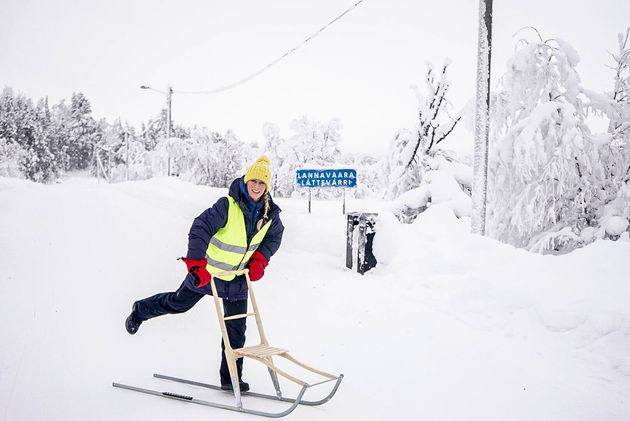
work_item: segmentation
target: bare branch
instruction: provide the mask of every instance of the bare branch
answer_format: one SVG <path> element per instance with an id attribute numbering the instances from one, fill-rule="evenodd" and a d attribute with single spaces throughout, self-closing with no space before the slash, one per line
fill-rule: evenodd
<path id="1" fill-rule="evenodd" d="M 416 142 L 411 158 L 407 164 L 406 167 L 407 169 L 414 163 L 417 152 L 418 149 L 422 139 L 420 132 L 418 132 L 418 138 Z"/>
<path id="2" fill-rule="evenodd" d="M 435 133 L 436 135 L 436 130 L 434 130 L 438 127 L 434 127 L 432 124 L 431 126 L 433 129 L 431 135 L 431 139 L 428 147 L 426 150 L 426 152 L 430 151 L 434 143 Z"/>
<path id="3" fill-rule="evenodd" d="M 541 42 L 544 42 L 539 32 L 535 27 L 531 26 L 526 26 L 521 28 L 512 35 L 512 37 L 514 37 L 520 32 L 526 29 L 531 29 L 535 31 L 539 38 Z"/>
<path id="4" fill-rule="evenodd" d="M 437 142 L 436 140 L 436 145 L 438 144 L 448 136 L 453 130 L 462 117 L 460 115 L 453 123 L 450 129 L 445 133 L 443 135 Z"/>
<path id="5" fill-rule="evenodd" d="M 450 87 L 446 76 L 448 63 L 442 66 L 440 78 L 436 83 L 432 66 L 429 66 L 426 75 L 427 86 L 432 92 L 432 96 L 428 104 L 425 103 L 425 107 L 426 113 L 419 111 L 420 124 L 412 154 L 406 167 L 407 169 L 417 161 L 421 143 L 425 149 L 419 153 L 426 154 L 435 145 L 444 139 L 453 129 L 460 118 L 454 121 L 448 131 L 435 143 L 437 131 L 441 125 L 436 120 L 442 109 L 448 102 L 445 97 Z M 428 140 L 428 148 L 426 146 Z M 446 110 L 444 110 L 448 114 Z"/>

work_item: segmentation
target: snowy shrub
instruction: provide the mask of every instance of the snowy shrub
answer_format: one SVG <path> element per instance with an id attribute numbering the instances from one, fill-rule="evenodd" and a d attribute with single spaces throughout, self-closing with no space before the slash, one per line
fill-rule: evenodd
<path id="1" fill-rule="evenodd" d="M 416 217 L 430 206 L 438 203 L 448 206 L 458 218 L 469 217 L 471 212 L 471 203 L 470 192 L 472 180 L 472 169 L 468 166 L 448 159 L 443 152 L 427 159 L 427 169 L 423 175 L 422 182 L 419 187 L 409 190 L 401 195 L 393 202 L 392 209 L 393 214 L 403 223 L 412 223 Z"/>
<path id="2" fill-rule="evenodd" d="M 566 226 L 556 231 L 551 229 L 534 236 L 530 242 L 528 249 L 533 252 L 540 253 L 546 253 L 552 251 L 570 250 L 578 247 L 584 244 L 585 237 L 578 236 L 571 227 L 566 227 Z"/>
<path id="3" fill-rule="evenodd" d="M 394 215 L 401 223 L 411 223 L 416 219 L 418 215 L 426 210 L 430 204 L 431 191 L 428 183 L 424 183 L 419 187 L 415 188 L 404 193 L 395 200 L 392 205 L 391 210 Z"/>
<path id="4" fill-rule="evenodd" d="M 630 224 L 630 184 L 624 184 L 618 191 L 615 198 L 602 207 L 598 214 L 598 220 L 599 224 L 603 229 L 608 238 L 616 239 L 626 231 L 627 231 Z"/>

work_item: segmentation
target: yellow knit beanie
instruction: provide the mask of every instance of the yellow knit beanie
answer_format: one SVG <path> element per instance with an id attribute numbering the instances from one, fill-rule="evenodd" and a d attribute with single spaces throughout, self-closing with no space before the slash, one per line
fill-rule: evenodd
<path id="1" fill-rule="evenodd" d="M 255 163 L 250 166 L 247 170 L 245 174 L 244 181 L 246 183 L 251 180 L 256 179 L 263 181 L 266 185 L 265 193 L 269 190 L 269 186 L 271 181 L 271 173 L 269 168 L 270 164 L 270 159 L 266 155 L 262 155 L 257 159 Z"/>

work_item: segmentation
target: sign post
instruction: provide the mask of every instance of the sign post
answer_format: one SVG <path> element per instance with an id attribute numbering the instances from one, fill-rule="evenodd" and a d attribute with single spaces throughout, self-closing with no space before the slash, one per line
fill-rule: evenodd
<path id="1" fill-rule="evenodd" d="M 343 212 L 345 215 L 345 189 L 356 187 L 356 183 L 357 177 L 355 169 L 304 169 L 296 171 L 296 179 L 298 186 L 309 188 L 309 213 L 311 213 L 311 188 L 323 188 L 332 187 L 343 188 Z"/>

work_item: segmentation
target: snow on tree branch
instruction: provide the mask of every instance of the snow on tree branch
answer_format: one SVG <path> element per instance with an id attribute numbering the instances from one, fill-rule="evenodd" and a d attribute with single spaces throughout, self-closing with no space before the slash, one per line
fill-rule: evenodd
<path id="1" fill-rule="evenodd" d="M 506 242 L 540 252 L 568 250 L 592 240 L 592 236 L 583 233 L 597 231 L 599 236 L 608 235 L 604 225 L 615 225 L 609 232 L 617 232 L 620 219 L 610 218 L 603 220 L 605 209 L 611 209 L 609 203 L 619 203 L 626 168 L 630 167 L 628 138 L 618 132 L 630 115 L 621 95 L 598 94 L 583 88 L 576 70 L 579 59 L 577 52 L 565 41 L 557 39 L 543 41 L 539 34 L 539 42 L 521 42 L 515 54 L 509 61 L 492 111 L 492 121 L 489 190 L 489 231 L 492 236 Z M 587 123 L 587 118 L 591 113 L 607 115 L 611 120 L 608 133 L 592 133 Z M 626 36 L 620 44 L 618 70 L 615 82 L 615 92 L 627 90 L 626 78 L 620 77 L 623 73 Z M 618 218 L 628 218 L 616 211 Z"/>

